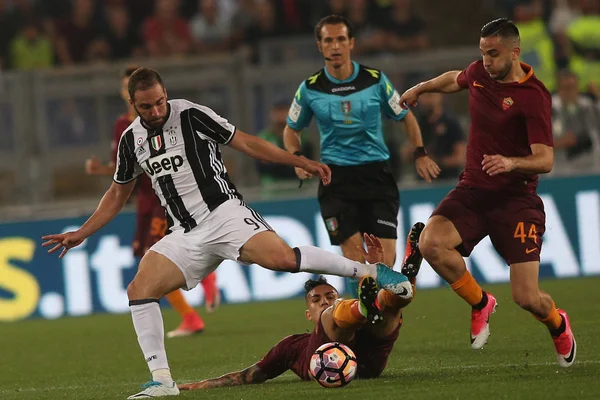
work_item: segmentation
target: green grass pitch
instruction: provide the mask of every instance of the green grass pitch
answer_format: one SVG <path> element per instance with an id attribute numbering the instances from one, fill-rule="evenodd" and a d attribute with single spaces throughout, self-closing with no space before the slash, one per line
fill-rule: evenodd
<path id="1" fill-rule="evenodd" d="M 561 369 L 556 363 L 551 340 L 545 328 L 532 317 L 512 303 L 508 285 L 485 285 L 499 300 L 498 312 L 492 317 L 490 342 L 480 351 L 471 350 L 469 340 L 469 308 L 449 288 L 419 291 L 414 303 L 405 310 L 405 322 L 385 372 L 379 379 L 353 382 L 343 389 L 325 389 L 313 382 L 302 382 L 290 373 L 261 385 L 182 393 L 182 398 L 193 399 L 368 399 L 458 399 L 462 400 L 521 399 L 600 399 L 600 277 L 580 279 L 541 281 L 541 287 L 553 295 L 559 307 L 568 311 L 578 343 L 577 362 L 569 369 Z M 46 400 L 95 399 L 123 399 L 139 390 L 139 385 L 148 380 L 149 374 L 138 346 L 129 315 L 97 315 L 92 317 L 68 318 L 53 321 L 35 320 L 0 325 L 0 399 L 42 399 Z M 167 349 L 173 375 L 178 382 L 197 380 L 241 369 L 255 362 L 280 339 L 289 334 L 307 331 L 311 326 L 304 318 L 304 304 L 302 299 L 295 300 L 222 306 L 217 313 L 206 315 L 207 329 L 203 334 L 192 337 L 167 340 Z M 177 325 L 177 315 L 171 310 L 164 311 L 166 329 Z"/>

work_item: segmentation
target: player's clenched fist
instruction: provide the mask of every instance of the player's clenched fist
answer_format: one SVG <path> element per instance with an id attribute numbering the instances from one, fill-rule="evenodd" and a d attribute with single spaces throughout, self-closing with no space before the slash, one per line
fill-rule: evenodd
<path id="1" fill-rule="evenodd" d="M 416 85 L 404 92 L 400 98 L 399 102 L 400 106 L 406 109 L 409 107 L 416 107 L 418 99 L 421 94 L 419 91 L 419 85 Z"/>

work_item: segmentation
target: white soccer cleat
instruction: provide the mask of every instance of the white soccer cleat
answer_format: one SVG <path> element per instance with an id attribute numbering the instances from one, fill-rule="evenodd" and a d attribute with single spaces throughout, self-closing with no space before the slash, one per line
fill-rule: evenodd
<path id="1" fill-rule="evenodd" d="M 167 386 L 162 383 L 155 381 L 151 381 L 141 386 L 145 388 L 144 390 L 136 394 L 130 396 L 126 399 L 139 399 L 160 397 L 173 396 L 178 396 L 180 392 L 175 382 L 174 381 L 172 386 Z"/>

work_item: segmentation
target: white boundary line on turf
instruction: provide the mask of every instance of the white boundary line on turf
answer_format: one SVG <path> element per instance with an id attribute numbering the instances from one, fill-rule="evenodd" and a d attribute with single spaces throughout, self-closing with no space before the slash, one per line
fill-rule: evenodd
<path id="1" fill-rule="evenodd" d="M 409 367 L 398 370 L 398 372 L 409 371 L 436 370 L 434 369 L 445 370 L 478 369 L 485 368 L 499 368 L 522 367 L 556 366 L 558 370 L 563 370 L 555 362 L 533 363 L 525 363 L 482 364 L 472 364 L 463 366 L 453 365 Z M 140 384 L 121 382 L 116 383 L 93 385 L 55 386 L 39 388 L 0 389 L 0 394 L 14 394 L 32 392 L 45 392 L 71 390 L 117 387 L 133 387 Z M 600 360 L 584 360 L 575 362 L 575 365 L 600 364 Z M 185 383 L 194 379 L 185 379 L 180 381 Z"/>

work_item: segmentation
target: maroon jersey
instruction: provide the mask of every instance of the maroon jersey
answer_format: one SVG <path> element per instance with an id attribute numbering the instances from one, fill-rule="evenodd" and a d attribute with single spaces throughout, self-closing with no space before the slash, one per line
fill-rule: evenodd
<path id="1" fill-rule="evenodd" d="M 543 84 L 534 76 L 532 67 L 521 63 L 526 75 L 521 81 L 510 83 L 501 83 L 491 78 L 484 69 L 483 62 L 480 60 L 473 63 L 458 75 L 457 82 L 461 87 L 469 89 L 469 108 L 471 120 L 465 170 L 461 176 L 461 184 L 477 188 L 497 190 L 523 190 L 534 193 L 538 182 L 538 176 L 514 171 L 494 176 L 490 176 L 482 170 L 483 155 L 502 155 L 508 157 L 525 157 L 531 154 L 530 145 L 535 144 L 553 145 L 551 125 L 551 96 Z"/>
<path id="2" fill-rule="evenodd" d="M 150 179 L 144 174 L 139 176 L 136 184 L 137 206 L 138 215 L 153 213 L 154 210 L 161 207 L 160 202 L 153 189 Z M 116 120 L 114 127 L 114 136 L 112 144 L 112 159 L 116 166 L 117 149 L 119 141 L 123 132 L 131 125 L 132 121 L 127 113 L 125 113 Z"/>
<path id="3" fill-rule="evenodd" d="M 320 321 L 312 333 L 290 335 L 282 340 L 269 351 L 257 364 L 258 368 L 270 379 L 277 377 L 286 371 L 291 370 L 303 380 L 310 380 L 309 367 L 312 354 L 322 345 L 333 341 L 326 334 Z M 345 343 L 356 353 L 358 368 L 357 377 L 362 378 L 370 378 L 379 376 L 387 364 L 387 360 L 399 333 L 400 326 L 386 338 L 378 338 L 374 336 L 366 329 L 359 329 L 351 343 Z"/>

